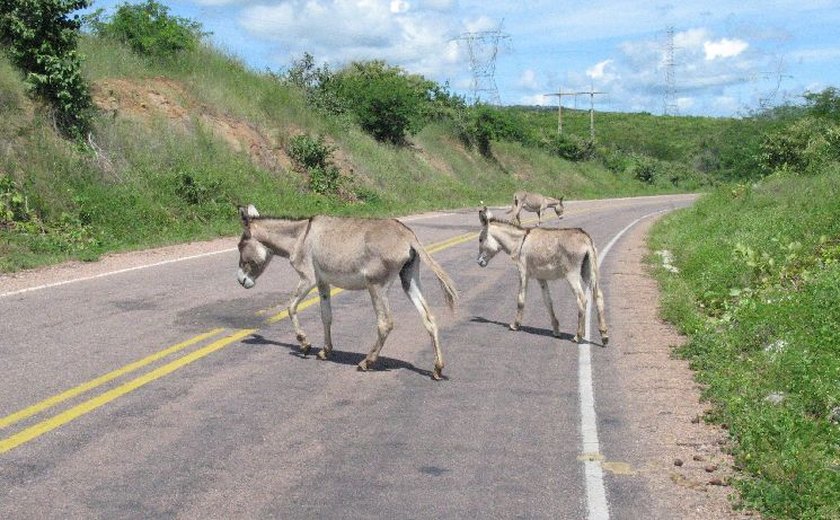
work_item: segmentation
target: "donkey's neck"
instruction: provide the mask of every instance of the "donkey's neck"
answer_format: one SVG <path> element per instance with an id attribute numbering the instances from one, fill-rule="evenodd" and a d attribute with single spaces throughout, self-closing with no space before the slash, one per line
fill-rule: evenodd
<path id="1" fill-rule="evenodd" d="M 305 233 L 311 220 L 291 220 L 272 218 L 266 218 L 252 221 L 251 225 L 252 235 L 275 254 L 285 257 L 289 257 L 295 246 Z"/>
<path id="2" fill-rule="evenodd" d="M 491 223 L 490 230 L 494 237 L 500 244 L 502 248 L 507 254 L 511 254 L 518 250 L 528 230 L 511 225 L 495 223 Z"/>

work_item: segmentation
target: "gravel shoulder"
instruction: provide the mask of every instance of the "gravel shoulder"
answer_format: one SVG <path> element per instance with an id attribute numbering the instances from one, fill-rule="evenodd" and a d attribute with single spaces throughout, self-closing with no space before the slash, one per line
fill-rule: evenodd
<path id="1" fill-rule="evenodd" d="M 655 219 L 648 219 L 629 231 L 610 270 L 601 274 L 611 277 L 611 290 L 607 298 L 607 307 L 612 310 L 610 336 L 629 339 L 624 346 L 616 345 L 619 352 L 611 367 L 612 375 L 608 384 L 611 392 L 622 392 L 633 405 L 623 413 L 625 431 L 629 431 L 632 439 L 631 457 L 636 477 L 642 479 L 648 495 L 650 511 L 655 518 L 671 518 L 668 512 L 679 511 L 682 519 L 716 519 L 757 518 L 758 514 L 734 510 L 732 506 L 735 490 L 727 484 L 733 473 L 733 459 L 726 452 L 728 434 L 722 427 L 705 423 L 702 418 L 708 407 L 701 399 L 702 387 L 696 382 L 687 362 L 673 356 L 674 348 L 687 340 L 660 318 L 658 286 L 644 261 L 647 254 L 646 237 Z"/>

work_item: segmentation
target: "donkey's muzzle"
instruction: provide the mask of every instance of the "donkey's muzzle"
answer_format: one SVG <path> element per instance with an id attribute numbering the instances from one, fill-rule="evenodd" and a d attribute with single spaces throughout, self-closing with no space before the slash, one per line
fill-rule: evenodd
<path id="1" fill-rule="evenodd" d="M 237 278 L 240 284 L 246 289 L 249 289 L 255 286 L 255 281 L 249 276 L 240 268 L 237 274 Z"/>
<path id="2" fill-rule="evenodd" d="M 486 267 L 488 264 L 488 262 L 486 258 L 482 256 L 481 256 L 477 259 L 477 263 L 478 263 L 480 267 Z"/>

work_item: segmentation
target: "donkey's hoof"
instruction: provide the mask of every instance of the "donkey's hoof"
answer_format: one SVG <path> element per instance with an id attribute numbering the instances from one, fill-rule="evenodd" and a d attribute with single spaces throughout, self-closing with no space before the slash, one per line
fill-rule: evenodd
<path id="1" fill-rule="evenodd" d="M 554 337 L 558 337 L 557 338 L 561 337 L 561 332 L 559 330 L 555 329 L 553 332 Z"/>
<path id="2" fill-rule="evenodd" d="M 519 329 L 519 325 L 515 323 L 511 323 L 510 325 L 509 323 L 509 329 L 512 331 L 518 331 Z"/>
<path id="3" fill-rule="evenodd" d="M 366 372 L 370 370 L 369 364 L 367 360 L 365 359 L 360 362 L 357 366 L 357 370 L 359 371 Z"/>
<path id="4" fill-rule="evenodd" d="M 324 348 L 317 353 L 317 358 L 321 360 L 327 360 L 329 356 L 329 352 L 327 352 Z"/>
<path id="5" fill-rule="evenodd" d="M 431 376 L 433 380 L 438 381 L 442 380 L 442 367 L 435 367 L 433 371 Z"/>
<path id="6" fill-rule="evenodd" d="M 580 335 L 575 335 L 573 339 L 573 342 L 578 343 L 582 342 L 581 341 L 581 339 Z"/>
<path id="7" fill-rule="evenodd" d="M 308 344 L 302 344 L 300 347 L 300 351 L 304 356 L 308 355 L 311 349 L 311 344 L 306 343 Z"/>
<path id="8" fill-rule="evenodd" d="M 602 342 L 604 346 L 608 346 L 607 345 L 609 341 L 609 337 L 606 335 L 602 335 Z"/>

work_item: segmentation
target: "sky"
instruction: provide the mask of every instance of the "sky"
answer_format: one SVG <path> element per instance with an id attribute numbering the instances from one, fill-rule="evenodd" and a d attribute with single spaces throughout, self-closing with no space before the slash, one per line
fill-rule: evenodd
<path id="1" fill-rule="evenodd" d="M 598 92 L 594 95 L 563 95 L 563 107 L 588 108 L 592 101 L 597 111 L 641 112 L 720 117 L 738 116 L 786 102 L 802 102 L 802 93 L 840 85 L 840 0 L 641 1 L 637 0 L 549 0 L 488 1 L 484 0 L 157 0 L 170 8 L 170 14 L 199 21 L 215 47 L 238 58 L 253 70 L 283 72 L 306 52 L 333 70 L 358 60 L 380 60 L 435 81 L 469 100 L 514 105 L 557 106 L 558 98 L 547 93 Z M 94 0 L 92 8 L 104 8 L 107 14 L 126 0 Z"/>

